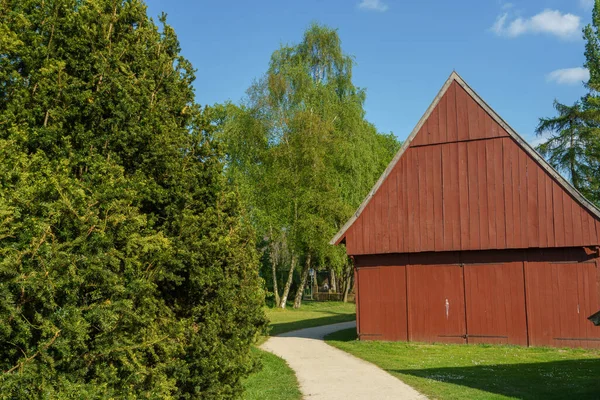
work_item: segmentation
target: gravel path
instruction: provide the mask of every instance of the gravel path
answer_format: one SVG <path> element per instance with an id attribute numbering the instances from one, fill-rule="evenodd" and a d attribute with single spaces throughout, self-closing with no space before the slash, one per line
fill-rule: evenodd
<path id="1" fill-rule="evenodd" d="M 286 360 L 289 365 L 296 373 L 304 398 L 308 400 L 319 399 L 328 400 L 379 399 L 426 399 L 426 397 L 396 378 L 374 365 L 344 352 L 326 344 L 322 338 L 328 334 L 336 331 L 356 327 L 356 322 L 348 322 L 289 332 L 269 338 L 266 342 L 261 345 L 262 349 L 270 352 Z"/>

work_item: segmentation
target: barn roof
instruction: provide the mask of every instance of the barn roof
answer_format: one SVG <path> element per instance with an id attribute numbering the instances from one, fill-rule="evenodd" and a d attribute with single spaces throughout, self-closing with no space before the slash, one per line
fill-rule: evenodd
<path id="1" fill-rule="evenodd" d="M 367 196 L 354 214 L 331 240 L 329 244 L 338 244 L 344 240 L 347 231 L 358 218 L 408 148 L 444 95 L 454 82 L 460 85 L 476 102 L 480 106 L 514 139 L 523 150 L 527 153 L 564 189 L 583 207 L 588 210 L 591 214 L 600 220 L 600 210 L 580 193 L 564 178 L 541 156 L 504 120 L 462 79 L 458 73 L 453 72 L 443 86 L 402 146 Z"/>

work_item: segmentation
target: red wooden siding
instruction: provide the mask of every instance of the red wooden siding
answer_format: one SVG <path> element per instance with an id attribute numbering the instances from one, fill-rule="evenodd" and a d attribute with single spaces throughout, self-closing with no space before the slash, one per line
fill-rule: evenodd
<path id="1" fill-rule="evenodd" d="M 347 250 L 349 255 L 411 252 L 587 246 L 600 244 L 600 220 L 583 207 L 500 126 L 457 82 L 453 81 L 398 161 L 359 216 L 345 233 Z"/>
<path id="2" fill-rule="evenodd" d="M 360 315 L 359 333 L 362 340 L 377 339 L 381 339 L 376 337 L 381 335 L 381 316 L 379 310 L 380 297 L 379 296 L 379 277 L 380 267 L 371 267 L 358 270 L 357 272 L 359 285 L 358 291 L 360 292 L 357 305 Z"/>
<path id="3" fill-rule="evenodd" d="M 509 137 L 508 133 L 482 108 L 475 101 L 459 84 L 453 82 L 431 114 L 411 143 L 411 147 L 435 144 L 499 137 Z"/>
<path id="4" fill-rule="evenodd" d="M 358 298 L 357 317 L 361 340 L 404 340 L 425 342 L 514 344 L 519 345 L 600 348 L 600 329 L 586 319 L 600 309 L 600 274 L 598 270 L 598 253 L 591 254 L 580 248 L 547 249 L 451 252 L 356 256 Z"/>
<path id="5" fill-rule="evenodd" d="M 466 335 L 464 296 L 462 269 L 459 265 L 435 264 L 431 265 L 407 265 L 408 307 L 408 333 L 410 341 L 457 343 L 465 343 L 465 333 Z"/>
<path id="6" fill-rule="evenodd" d="M 346 234 L 347 252 L 352 255 L 363 254 L 522 248 L 588 246 L 599 244 L 598 222 L 592 214 L 580 205 L 510 137 L 494 139 L 409 148 L 384 183 Z"/>
<path id="7" fill-rule="evenodd" d="M 358 311 L 361 316 L 359 330 L 361 340 L 407 340 L 406 274 L 405 266 L 371 266 L 357 269 L 360 294 L 358 300 Z"/>
<path id="8" fill-rule="evenodd" d="M 466 312 L 469 343 L 495 343 L 504 344 L 527 345 L 527 334 L 524 287 L 523 264 L 518 262 L 482 264 L 464 265 L 465 280 Z"/>
<path id="9" fill-rule="evenodd" d="M 587 318 L 600 309 L 600 292 L 597 260 L 592 260 L 580 262 L 533 257 L 525 264 L 527 308 L 530 336 L 530 344 L 534 346 L 581 347 L 600 347 L 600 329 L 592 324 Z"/>
<path id="10" fill-rule="evenodd" d="M 597 230 L 598 222 L 590 212 L 581 206 L 510 137 L 409 148 L 384 183 L 346 234 L 347 251 L 349 255 L 411 252 L 592 246 L 600 243 Z"/>
<path id="11" fill-rule="evenodd" d="M 600 309 L 600 218 L 597 212 L 525 145 L 522 141 L 467 85 L 457 74 L 453 73 L 429 110 L 369 198 L 362 204 L 357 217 L 353 217 L 331 241 L 335 243 L 345 240 L 347 254 L 355 257 L 358 331 L 362 340 L 399 340 L 459 343 L 498 343 L 539 346 L 600 347 L 600 329 L 586 319 Z"/>

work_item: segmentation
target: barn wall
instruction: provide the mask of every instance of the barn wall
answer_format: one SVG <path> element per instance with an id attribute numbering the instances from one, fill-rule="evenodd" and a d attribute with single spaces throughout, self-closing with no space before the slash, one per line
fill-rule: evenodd
<path id="1" fill-rule="evenodd" d="M 553 178 L 469 96 L 458 95 L 463 89 L 454 83 L 426 122 L 352 226 L 346 231 L 346 247 L 349 255 L 442 251 L 535 248 L 587 246 L 600 244 L 600 221 L 581 205 Z M 451 107 L 454 91 L 457 102 Z M 453 130 L 455 123 L 458 130 L 456 136 Z M 456 121 L 448 117 L 456 114 Z"/>
<path id="2" fill-rule="evenodd" d="M 358 326 L 361 340 L 403 340 L 427 342 L 511 344 L 520 345 L 570 347 L 600 347 L 600 329 L 586 319 L 600 309 L 600 275 L 598 271 L 598 255 L 581 248 L 565 249 L 482 251 L 356 256 L 358 292 Z"/>

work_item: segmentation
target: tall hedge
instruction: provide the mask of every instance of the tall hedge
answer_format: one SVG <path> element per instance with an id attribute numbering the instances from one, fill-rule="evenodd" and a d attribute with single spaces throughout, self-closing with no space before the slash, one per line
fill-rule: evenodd
<path id="1" fill-rule="evenodd" d="M 244 221 L 236 192 L 223 180 L 222 151 L 213 139 L 214 121 L 213 110 L 196 106 L 192 84 L 195 75 L 189 62 L 182 57 L 176 36 L 163 17 L 159 28 L 147 15 L 145 4 L 138 0 L 0 0 L 0 398 L 201 398 L 235 398 L 241 391 L 240 379 L 253 368 L 248 349 L 264 322 L 253 233 Z"/>

